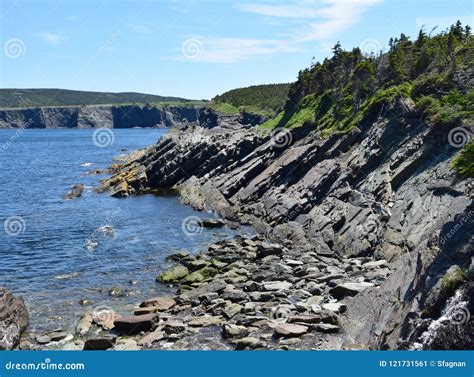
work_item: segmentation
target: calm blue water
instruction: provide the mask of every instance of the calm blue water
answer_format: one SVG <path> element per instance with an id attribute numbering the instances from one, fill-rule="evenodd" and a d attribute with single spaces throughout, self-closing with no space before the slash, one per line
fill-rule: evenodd
<path id="1" fill-rule="evenodd" d="M 93 190 L 103 176 L 85 174 L 88 170 L 108 167 L 116 155 L 155 143 L 166 130 L 132 129 L 113 130 L 115 138 L 114 144 L 104 148 L 95 147 L 92 137 L 94 130 L 55 130 L 27 130 L 19 136 L 15 130 L 0 130 L 0 166 L 1 170 L 0 191 L 0 285 L 24 297 L 30 310 L 32 326 L 40 330 L 60 327 L 70 330 L 85 308 L 77 302 L 82 299 L 93 300 L 94 306 L 105 305 L 125 313 L 144 298 L 161 293 L 167 289 L 155 282 L 156 274 L 167 266 L 166 256 L 181 249 L 195 252 L 210 242 L 233 235 L 228 228 L 207 230 L 192 237 L 186 236 L 181 229 L 182 220 L 191 215 L 208 216 L 181 204 L 177 197 L 161 197 L 146 195 L 124 199 L 113 198 L 106 194 L 97 194 Z M 83 196 L 74 200 L 64 200 L 63 195 L 77 182 L 87 186 Z M 119 285 L 127 293 L 127 297 L 111 297 L 107 290 Z M 109 232 L 104 232 L 104 225 L 110 226 Z"/>

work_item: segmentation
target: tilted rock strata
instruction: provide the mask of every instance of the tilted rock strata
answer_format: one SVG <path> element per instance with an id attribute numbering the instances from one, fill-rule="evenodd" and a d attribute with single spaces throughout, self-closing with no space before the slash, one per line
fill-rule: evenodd
<path id="1" fill-rule="evenodd" d="M 335 258 L 342 263 L 348 259 L 366 257 L 388 260 L 394 273 L 380 288 L 368 287 L 361 293 L 357 293 L 354 286 L 347 286 L 331 292 L 336 296 L 348 290 L 358 295 L 348 301 L 344 326 L 355 344 L 364 348 L 402 348 L 422 324 L 438 318 L 446 301 L 455 292 L 439 288 L 449 269 L 459 265 L 463 277 L 472 262 L 472 180 L 459 177 L 449 166 L 457 150 L 449 144 L 446 131 L 429 129 L 404 98 L 398 98 L 370 124 L 361 124 L 345 134 L 321 138 L 316 130 L 308 125 L 293 130 L 285 143 L 254 130 L 222 131 L 195 130 L 184 134 L 171 134 L 161 140 L 139 159 L 125 164 L 117 174 L 102 183 L 100 190 L 120 196 L 162 188 L 177 187 L 184 201 L 198 209 L 212 210 L 223 219 L 253 224 L 260 235 L 303 253 L 314 253 L 319 257 Z M 466 300 L 472 304 L 472 287 L 462 277 L 456 287 L 465 286 Z"/>

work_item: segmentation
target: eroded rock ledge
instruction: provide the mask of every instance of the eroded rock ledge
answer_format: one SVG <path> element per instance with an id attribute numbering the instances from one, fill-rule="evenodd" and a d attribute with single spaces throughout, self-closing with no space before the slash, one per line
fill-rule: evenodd
<path id="1" fill-rule="evenodd" d="M 212 131 L 197 128 L 192 132 L 168 134 L 140 158 L 123 165 L 115 175 L 101 184 L 100 190 L 119 196 L 173 187 L 179 190 L 183 201 L 199 209 L 213 210 L 221 219 L 253 224 L 261 237 L 280 244 L 296 255 L 310 255 L 324 265 L 326 257 L 335 262 L 327 263 L 345 271 L 352 258 L 386 259 L 392 275 L 378 287 L 369 287 L 347 302 L 347 309 L 342 322 L 348 341 L 360 348 L 410 348 L 412 343 L 421 342 L 422 347 L 447 348 L 445 342 L 423 342 L 430 323 L 439 319 L 446 310 L 446 303 L 460 288 L 465 304 L 463 310 L 470 316 L 472 312 L 473 232 L 472 180 L 458 176 L 449 166 L 457 150 L 448 143 L 447 132 L 431 129 L 422 122 L 407 99 L 397 98 L 388 108 L 383 110 L 372 124 L 361 124 L 345 134 L 322 139 L 310 124 L 291 131 L 284 142 L 254 130 Z M 467 341 L 472 343 L 472 321 L 468 318 L 451 331 L 450 348 L 463 348 L 459 333 L 470 334 Z M 334 292 L 328 291 L 327 301 L 335 298 Z M 367 277 L 361 276 L 359 280 L 367 282 Z"/>

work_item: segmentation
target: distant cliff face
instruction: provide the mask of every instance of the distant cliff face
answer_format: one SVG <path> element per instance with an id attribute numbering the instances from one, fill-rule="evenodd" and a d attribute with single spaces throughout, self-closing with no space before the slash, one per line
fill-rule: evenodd
<path id="1" fill-rule="evenodd" d="M 126 106 L 95 106 L 73 107 L 56 107 L 0 110 L 0 128 L 18 128 L 22 127 L 31 128 L 93 128 L 97 127 L 118 128 L 149 127 L 172 127 L 178 124 L 187 123 L 199 123 L 201 108 L 175 106 L 156 108 L 157 107 L 128 105 Z"/>

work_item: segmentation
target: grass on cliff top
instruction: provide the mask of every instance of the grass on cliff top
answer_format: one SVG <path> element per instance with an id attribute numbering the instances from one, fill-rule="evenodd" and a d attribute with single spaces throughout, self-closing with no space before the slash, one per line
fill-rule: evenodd
<path id="1" fill-rule="evenodd" d="M 460 174 L 469 177 L 474 177 L 474 140 L 464 146 L 454 159 L 452 163 L 452 167 Z"/>

